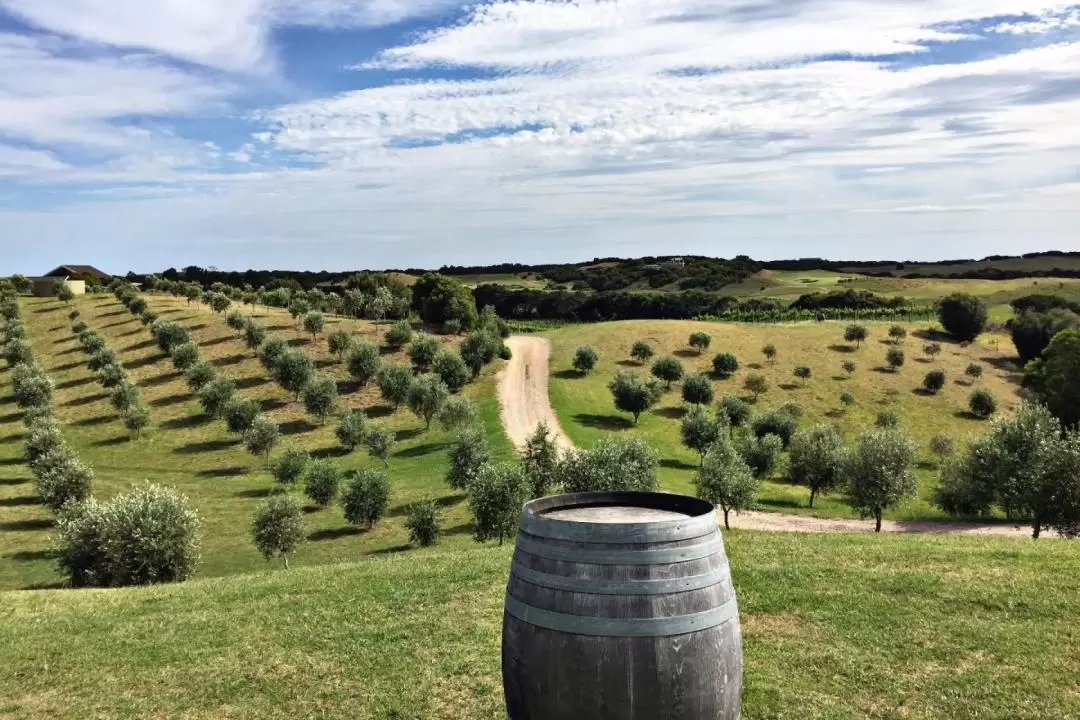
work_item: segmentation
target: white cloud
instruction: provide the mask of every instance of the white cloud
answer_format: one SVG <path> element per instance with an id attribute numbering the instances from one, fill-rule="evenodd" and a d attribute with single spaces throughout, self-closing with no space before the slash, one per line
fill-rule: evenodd
<path id="1" fill-rule="evenodd" d="M 1028 35 L 1041 34 L 1071 29 L 1080 27 L 1080 8 L 1073 8 L 1060 11 L 1048 11 L 1036 20 L 1004 23 L 989 28 L 990 32 L 1021 35 Z"/>
<path id="2" fill-rule="evenodd" d="M 412 18 L 422 17 L 471 4 L 462 0 L 271 0 L 271 16 L 276 24 L 289 24 L 339 28 L 346 27 L 374 27 L 388 25 Z"/>

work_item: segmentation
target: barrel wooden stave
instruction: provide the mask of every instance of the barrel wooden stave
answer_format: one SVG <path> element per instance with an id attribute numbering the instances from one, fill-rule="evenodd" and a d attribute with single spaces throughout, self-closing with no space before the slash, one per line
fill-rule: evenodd
<path id="1" fill-rule="evenodd" d="M 585 523 L 571 523 L 567 534 L 558 523 L 525 521 L 515 553 L 507 594 L 508 611 L 504 614 L 503 641 L 504 688 L 510 720 L 550 720 L 572 718 L 607 720 L 727 720 L 739 717 L 742 670 L 741 637 L 730 572 L 714 518 L 709 532 L 696 517 L 685 523 L 657 523 L 652 527 L 602 527 L 594 534 L 606 540 L 625 538 L 626 542 L 587 542 L 592 533 Z M 731 617 L 709 627 L 653 637 L 583 634 L 544 627 L 511 614 L 511 603 L 518 613 L 550 612 L 558 623 L 586 618 L 588 634 L 608 625 L 647 624 L 666 618 L 677 624 L 700 613 L 726 611 Z M 658 551 L 658 557 L 690 551 L 688 561 L 644 563 Z M 671 582 L 691 585 L 693 589 L 661 592 L 656 589 Z M 661 525 L 673 528 L 678 539 L 665 542 Z M 576 553 L 601 559 L 596 562 L 576 562 L 570 558 Z M 628 582 L 635 590 L 624 593 L 610 591 Z M 573 540 L 534 534 L 547 532 L 580 538 Z M 625 565 L 604 557 L 631 557 Z"/>

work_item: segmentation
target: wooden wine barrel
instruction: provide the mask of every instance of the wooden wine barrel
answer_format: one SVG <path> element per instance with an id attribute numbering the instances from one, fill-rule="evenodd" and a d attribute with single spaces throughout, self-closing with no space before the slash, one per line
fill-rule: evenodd
<path id="1" fill-rule="evenodd" d="M 524 505 L 505 601 L 502 643 L 503 684 L 509 720 L 734 720 L 739 717 L 742 679 L 741 634 L 735 595 L 714 508 L 708 501 L 667 493 L 612 492 L 567 494 L 539 499 Z"/>

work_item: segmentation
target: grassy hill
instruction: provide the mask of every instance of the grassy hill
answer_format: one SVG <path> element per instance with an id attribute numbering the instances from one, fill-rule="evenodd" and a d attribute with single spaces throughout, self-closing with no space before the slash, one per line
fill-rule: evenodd
<path id="1" fill-rule="evenodd" d="M 964 377 L 964 370 L 972 361 L 984 365 L 984 375 L 977 385 L 995 393 L 1000 409 L 1007 412 L 1017 403 L 1020 375 L 1011 361 L 1012 347 L 1006 336 L 985 335 L 966 349 L 943 339 L 925 324 L 907 324 L 906 364 L 894 374 L 885 368 L 889 324 L 870 324 L 870 338 L 857 350 L 843 341 L 844 323 L 831 322 L 783 326 L 683 321 L 628 321 L 567 327 L 545 333 L 552 341 L 550 396 L 563 428 L 576 443 L 588 447 L 605 433 L 641 433 L 662 456 L 660 475 L 664 488 L 692 493 L 698 455 L 681 445 L 679 422 L 684 407 L 678 386 L 672 389 L 658 406 L 643 415 L 637 428 L 629 415 L 615 410 L 607 385 L 618 370 L 628 370 L 647 376 L 649 368 L 629 359 L 630 346 L 639 338 L 649 343 L 658 354 L 676 354 L 688 372 L 712 372 L 711 360 L 717 352 L 733 352 L 742 366 L 731 378 L 712 382 L 717 399 L 725 393 L 747 397 L 742 387 L 746 375 L 757 372 L 767 378 L 772 388 L 757 401 L 755 412 L 772 409 L 792 400 L 805 410 L 804 424 L 827 422 L 836 424 L 849 440 L 874 423 L 879 410 L 897 413 L 902 427 L 919 445 L 923 461 L 919 468 L 920 494 L 887 515 L 897 519 L 930 519 L 944 517 L 930 502 L 939 477 L 927 448 L 930 438 L 943 433 L 959 443 L 972 434 L 985 432 L 985 423 L 967 415 L 967 399 L 973 388 Z M 831 517 L 852 515 L 841 496 L 824 496 L 809 510 L 807 489 L 778 480 L 763 482 L 758 496 L 763 508 Z M 576 347 L 588 344 L 599 350 L 600 362 L 591 374 L 583 378 L 570 369 Z M 947 373 L 947 385 L 938 395 L 928 397 L 918 392 L 925 374 L 936 367 Z M 712 347 L 700 356 L 686 345 L 690 333 L 699 329 L 712 335 Z M 919 335 L 942 342 L 943 352 L 932 362 L 921 353 L 926 340 Z M 814 375 L 805 386 L 792 375 L 795 365 L 809 365 Z M 767 363 L 760 351 L 766 343 L 774 343 L 779 351 L 775 363 Z M 852 392 L 858 403 L 844 413 L 839 398 L 841 392 Z M 841 369 L 843 361 L 855 361 L 857 371 L 850 377 Z"/>
<path id="2" fill-rule="evenodd" d="M 503 717 L 499 660 L 501 607 L 511 547 L 487 546 L 474 552 L 419 551 L 353 564 L 326 565 L 136 589 L 73 591 L 51 590 L 0 593 L 0 713 L 9 718 L 319 718 L 493 720 Z M 773 534 L 734 531 L 724 534 L 739 600 L 745 650 L 744 720 L 841 720 L 859 718 L 1053 720 L 1080 716 L 1078 633 L 1075 619 L 1080 610 L 1080 545 L 1065 542 L 898 536 Z"/>
<path id="3" fill-rule="evenodd" d="M 95 470 L 95 494 L 105 498 L 145 480 L 173 486 L 189 496 L 203 517 L 203 575 L 222 575 L 262 568 L 266 564 L 250 542 L 249 527 L 256 505 L 270 492 L 274 481 L 261 460 L 250 455 L 221 422 L 208 419 L 178 372 L 150 339 L 148 331 L 111 296 L 86 296 L 75 302 L 88 326 L 103 333 L 136 383 L 152 413 L 152 425 L 139 440 L 131 442 L 70 329 L 66 307 L 53 299 L 27 299 L 22 313 L 37 357 L 56 384 L 53 406 L 68 441 Z M 401 547 L 408 543 L 403 516 L 405 505 L 425 495 L 437 498 L 444 506 L 445 543 L 471 548 L 469 516 L 462 497 L 443 482 L 451 434 L 435 427 L 425 432 L 423 421 L 403 409 L 395 411 L 381 404 L 374 386 L 358 390 L 327 350 L 325 336 L 314 343 L 283 311 L 260 309 L 253 314 L 274 333 L 312 353 L 320 372 L 335 376 L 346 407 L 363 409 L 396 430 L 398 442 L 390 457 L 391 497 L 388 521 L 368 533 L 348 527 L 338 506 L 307 514 L 313 540 L 300 551 L 301 562 L 341 562 Z M 268 379 L 266 372 L 220 315 L 169 297 L 147 295 L 152 308 L 189 329 L 203 356 L 236 382 L 240 395 L 260 401 L 264 411 L 282 425 L 282 447 L 300 447 L 336 461 L 342 469 L 382 466 L 362 449 L 346 455 L 333 436 L 334 418 L 323 427 L 312 423 L 299 402 Z M 23 423 L 11 396 L 9 371 L 0 372 L 0 590 L 60 582 L 50 553 L 52 513 L 35 502 L 31 476 L 22 458 Z M 511 446 L 500 426 L 491 369 L 464 392 L 478 401 L 493 449 L 499 453 L 511 453 Z M 328 318 L 327 333 L 342 326 L 375 340 L 386 330 L 367 322 Z M 407 363 L 403 353 L 386 357 Z"/>

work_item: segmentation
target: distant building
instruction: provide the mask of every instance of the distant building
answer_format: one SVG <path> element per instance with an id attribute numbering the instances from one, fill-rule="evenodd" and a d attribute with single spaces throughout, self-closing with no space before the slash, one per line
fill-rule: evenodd
<path id="1" fill-rule="evenodd" d="M 111 280 L 112 276 L 88 265 L 62 265 L 38 277 L 30 278 L 33 285 L 33 295 L 39 297 L 50 297 L 56 295 L 58 286 L 65 281 L 75 295 L 81 295 L 86 293 L 87 284 L 96 285 L 105 284 Z"/>

